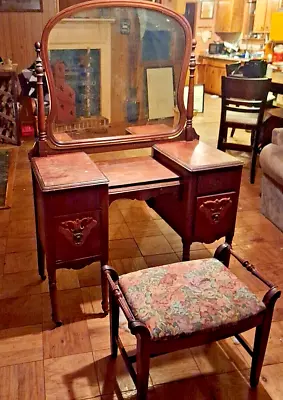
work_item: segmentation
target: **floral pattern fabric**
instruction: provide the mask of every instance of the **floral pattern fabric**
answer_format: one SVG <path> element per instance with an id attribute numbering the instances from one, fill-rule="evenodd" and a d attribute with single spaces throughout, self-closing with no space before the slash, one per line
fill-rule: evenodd
<path id="1" fill-rule="evenodd" d="M 265 309 L 265 305 L 232 273 L 217 259 L 212 258 L 201 260 L 183 262 L 137 271 L 120 276 L 119 285 L 136 319 L 146 324 L 153 340 L 189 335 L 195 332 L 206 330 L 214 330 L 223 325 L 231 325 L 257 314 Z"/>

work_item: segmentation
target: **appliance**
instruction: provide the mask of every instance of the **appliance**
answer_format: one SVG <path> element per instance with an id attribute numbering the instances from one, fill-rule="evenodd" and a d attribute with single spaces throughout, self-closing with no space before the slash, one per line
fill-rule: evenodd
<path id="1" fill-rule="evenodd" d="M 224 43 L 210 43 L 209 46 L 209 54 L 220 54 L 224 53 Z"/>

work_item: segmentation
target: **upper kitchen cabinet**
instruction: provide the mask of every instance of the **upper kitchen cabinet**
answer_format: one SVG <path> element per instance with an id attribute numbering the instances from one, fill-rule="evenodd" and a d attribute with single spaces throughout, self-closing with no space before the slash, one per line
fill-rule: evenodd
<path id="1" fill-rule="evenodd" d="M 253 32 L 258 33 L 266 33 L 270 31 L 271 17 L 272 13 L 277 11 L 280 6 L 280 0 L 257 0 L 256 3 L 255 13 L 254 20 Z"/>
<path id="2" fill-rule="evenodd" d="M 233 32 L 242 32 L 243 23 L 244 11 L 245 0 L 220 0 L 217 6 L 215 26 L 215 32 L 224 32 L 228 33 Z"/>

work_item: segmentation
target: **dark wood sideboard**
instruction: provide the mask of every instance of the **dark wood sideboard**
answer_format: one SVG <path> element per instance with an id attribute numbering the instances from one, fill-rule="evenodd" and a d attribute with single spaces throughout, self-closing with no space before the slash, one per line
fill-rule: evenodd
<path id="1" fill-rule="evenodd" d="M 227 242 L 231 244 L 234 232 L 242 168 L 242 163 L 233 157 L 196 140 L 190 142 L 184 141 L 163 143 L 153 147 L 152 156 L 106 161 L 94 163 L 87 154 L 82 152 L 35 158 L 31 161 L 32 165 L 36 218 L 39 274 L 45 279 L 44 260 L 46 259 L 52 308 L 52 317 L 57 326 L 61 324 L 57 303 L 56 270 L 60 268 L 70 268 L 79 269 L 97 260 L 103 265 L 108 263 L 108 212 L 109 204 L 119 198 L 145 200 L 181 236 L 183 243 L 183 259 L 188 261 L 190 254 L 190 246 L 195 241 L 210 243 L 224 236 Z M 104 313 L 108 312 L 107 289 L 106 282 L 102 278 L 102 305 Z"/>

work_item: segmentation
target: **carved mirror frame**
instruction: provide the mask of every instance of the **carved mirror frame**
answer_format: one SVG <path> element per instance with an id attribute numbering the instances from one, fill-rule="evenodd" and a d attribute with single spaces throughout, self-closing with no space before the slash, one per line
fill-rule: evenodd
<path id="1" fill-rule="evenodd" d="M 37 55 L 36 63 L 38 106 L 38 129 L 36 141 L 32 155 L 41 155 L 54 154 L 60 152 L 69 152 L 81 150 L 88 152 L 100 152 L 112 150 L 119 150 L 133 148 L 148 147 L 158 142 L 173 140 L 191 140 L 199 138 L 192 126 L 193 111 L 194 73 L 196 65 L 194 51 L 196 43 L 192 36 L 190 25 L 184 17 L 168 8 L 157 3 L 147 1 L 131 0 L 93 0 L 82 3 L 70 7 L 63 10 L 50 19 L 43 31 L 41 41 L 35 44 Z M 75 141 L 57 141 L 52 132 L 52 122 L 55 116 L 55 106 L 52 110 L 52 99 L 56 99 L 54 80 L 48 55 L 48 41 L 50 33 L 57 23 L 75 13 L 102 7 L 104 8 L 115 7 L 141 8 L 160 12 L 177 21 L 183 29 L 185 37 L 185 49 L 178 86 L 177 97 L 177 105 L 180 115 L 179 122 L 176 127 L 172 127 L 172 132 L 167 133 L 151 134 L 130 135 L 84 139 L 79 139 Z M 44 73 L 46 77 L 49 90 L 51 107 L 49 114 L 45 118 L 44 105 L 43 82 Z M 187 107 L 185 109 L 183 94 L 188 68 L 189 70 L 189 93 Z"/>

